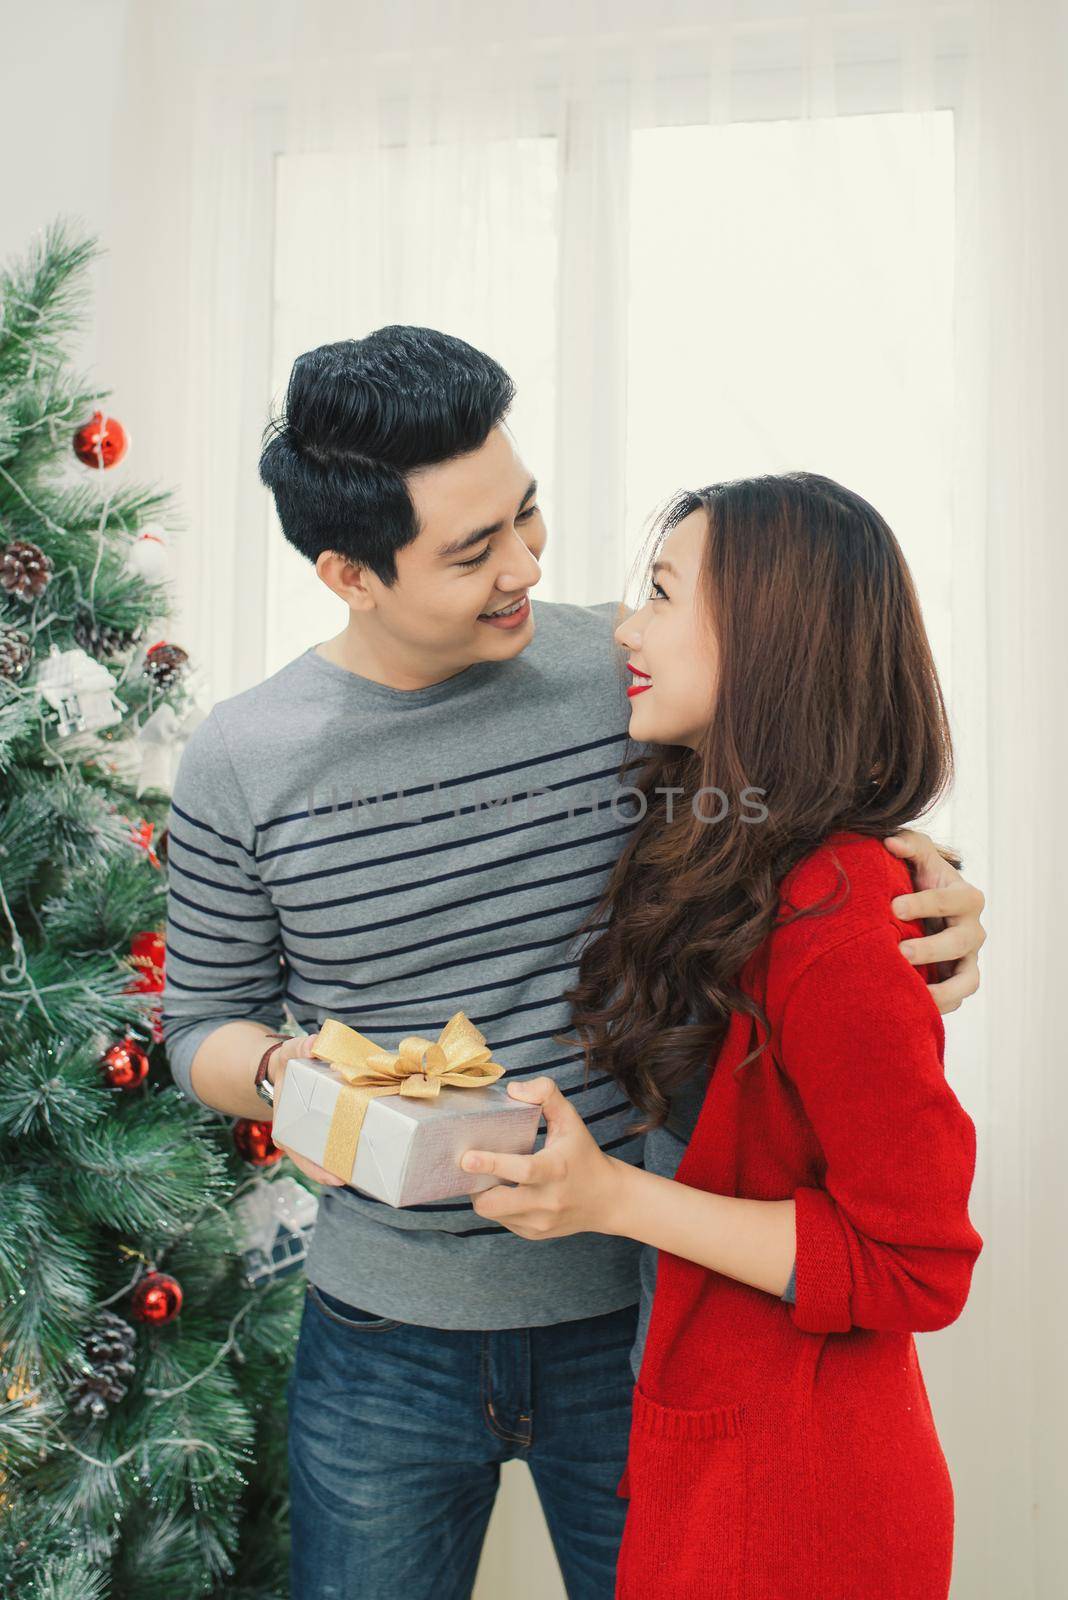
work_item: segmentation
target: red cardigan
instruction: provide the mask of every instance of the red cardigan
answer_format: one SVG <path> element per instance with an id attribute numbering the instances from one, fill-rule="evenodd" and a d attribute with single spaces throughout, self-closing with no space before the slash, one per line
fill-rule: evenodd
<path id="1" fill-rule="evenodd" d="M 630 1497 L 616 1591 L 620 1600 L 942 1600 L 949 1591 L 954 1499 L 911 1334 L 947 1325 L 960 1315 L 981 1243 L 966 1210 L 975 1161 L 975 1129 L 944 1079 L 942 1022 L 921 975 L 897 950 L 901 937 L 923 931 L 893 917 L 889 901 L 911 887 L 906 869 L 879 842 L 839 833 L 803 862 L 782 884 L 783 908 L 811 906 L 836 893 L 834 909 L 778 925 L 742 974 L 742 987 L 763 1002 L 772 1044 L 748 1066 L 736 1070 L 757 1039 L 748 1017 L 734 1015 L 676 1181 L 722 1195 L 796 1201 L 796 1305 L 662 1252 L 649 1334 L 636 1393 L 628 1466 L 619 1492 Z"/>

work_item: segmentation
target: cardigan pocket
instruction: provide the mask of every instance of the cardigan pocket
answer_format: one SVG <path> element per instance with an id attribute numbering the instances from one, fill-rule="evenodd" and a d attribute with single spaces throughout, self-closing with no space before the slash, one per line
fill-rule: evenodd
<path id="1" fill-rule="evenodd" d="M 617 1600 L 741 1600 L 747 1515 L 744 1415 L 739 1405 L 693 1410 L 663 1406 L 649 1398 L 639 1387 L 635 1391 L 627 1471 L 629 1506 L 620 1558 Z"/>

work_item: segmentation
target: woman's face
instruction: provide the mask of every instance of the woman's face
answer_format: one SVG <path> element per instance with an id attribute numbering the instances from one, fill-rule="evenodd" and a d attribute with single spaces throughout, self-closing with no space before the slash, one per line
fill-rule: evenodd
<path id="1" fill-rule="evenodd" d="M 637 742 L 698 747 L 708 728 L 714 706 L 717 675 L 717 651 L 712 625 L 701 601 L 700 573 L 707 533 L 707 513 L 700 508 L 678 523 L 665 541 L 653 566 L 650 598 L 615 629 L 615 639 L 626 651 L 631 680 L 629 734 Z"/>

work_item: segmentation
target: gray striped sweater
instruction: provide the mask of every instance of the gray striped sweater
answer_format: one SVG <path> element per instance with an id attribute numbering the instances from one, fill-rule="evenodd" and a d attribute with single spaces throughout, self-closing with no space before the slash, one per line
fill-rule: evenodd
<path id="1" fill-rule="evenodd" d="M 309 650 L 261 684 L 218 705 L 191 738 L 180 764 L 171 807 L 164 1031 L 174 1078 L 191 1097 L 191 1063 L 203 1038 L 226 1021 L 252 1018 L 277 1028 L 285 1008 L 308 1031 L 332 1015 L 391 1047 L 407 1034 L 432 1036 L 460 1008 L 480 1027 L 511 1076 L 551 1075 L 578 1108 L 604 1149 L 640 1163 L 643 1142 L 628 1133 L 635 1115 L 606 1076 L 586 1082 L 580 1052 L 553 1039 L 571 1028 L 563 993 L 574 977 L 581 925 L 635 821 L 634 800 L 619 784 L 629 716 L 620 654 L 612 639 L 616 602 L 589 607 L 533 601 L 534 637 L 511 661 L 479 663 L 429 688 L 403 692 L 363 679 Z M 530 1243 L 478 1217 L 468 1201 L 396 1210 L 343 1188 L 324 1191 L 308 1263 L 310 1281 L 353 1305 L 403 1321 L 440 1327 L 481 1329 L 542 1325 L 619 1309 L 638 1300 L 638 1246 L 599 1234 Z"/>

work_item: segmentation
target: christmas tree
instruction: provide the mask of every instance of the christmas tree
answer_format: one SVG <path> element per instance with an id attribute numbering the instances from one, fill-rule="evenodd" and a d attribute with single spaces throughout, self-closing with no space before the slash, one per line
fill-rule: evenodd
<path id="1" fill-rule="evenodd" d="M 190 1102 L 173 1087 L 160 1046 L 168 787 L 182 734 L 196 714 L 195 676 L 184 651 L 165 637 L 170 595 L 163 566 L 174 509 L 168 494 L 130 481 L 126 432 L 70 364 L 67 348 L 83 319 L 95 242 L 59 222 L 0 279 L 0 1195 L 0 1596 L 29 1600 L 154 1600 L 203 1595 L 252 1598 L 285 1595 L 284 1385 L 300 1313 L 301 1276 L 276 1269 L 271 1248 L 297 1259 L 312 1197 L 275 1163 L 278 1156 L 261 1124 L 236 1125 Z"/>

